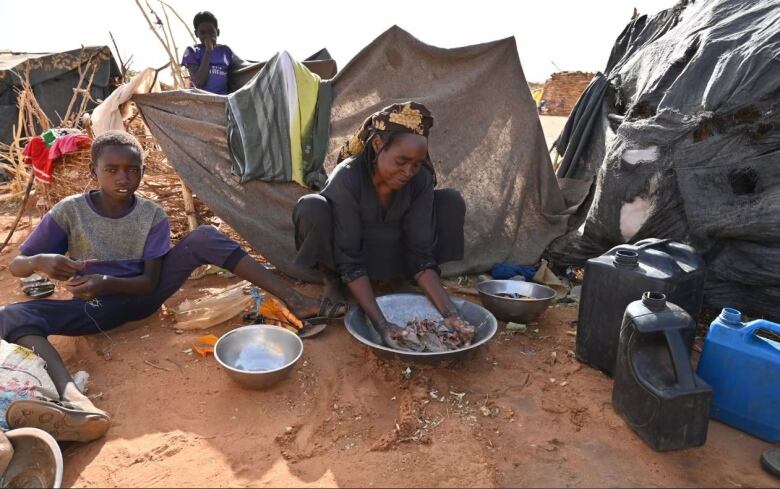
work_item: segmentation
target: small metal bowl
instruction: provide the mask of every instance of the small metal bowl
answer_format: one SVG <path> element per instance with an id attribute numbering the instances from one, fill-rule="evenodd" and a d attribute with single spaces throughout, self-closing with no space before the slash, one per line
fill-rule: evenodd
<path id="1" fill-rule="evenodd" d="M 483 305 L 497 317 L 504 321 L 527 323 L 533 321 L 547 309 L 556 295 L 556 291 L 552 288 L 534 283 L 510 280 L 490 280 L 477 284 L 477 289 L 481 298 Z M 499 296 L 503 293 L 512 294 L 518 294 L 529 297 L 518 299 Z"/>
<path id="2" fill-rule="evenodd" d="M 37 428 L 26 427 L 7 431 L 5 435 L 12 446 L 14 452 L 13 456 L 4 472 L 0 476 L 0 487 L 60 488 L 63 474 L 63 458 L 58 444 L 50 434 Z"/>
<path id="3" fill-rule="evenodd" d="M 270 387 L 288 376 L 292 369 L 303 353 L 303 343 L 297 335 L 283 328 L 276 326 L 259 324 L 241 327 L 231 331 L 219 338 L 214 348 L 215 359 L 233 380 L 249 388 L 262 389 Z"/>

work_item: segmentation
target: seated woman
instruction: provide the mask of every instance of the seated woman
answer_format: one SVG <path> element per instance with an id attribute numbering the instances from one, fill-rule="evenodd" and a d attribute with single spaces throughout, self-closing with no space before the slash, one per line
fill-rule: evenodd
<path id="1" fill-rule="evenodd" d="M 419 103 L 408 102 L 389 106 L 369 117 L 358 131 L 339 152 L 338 164 L 321 193 L 302 196 L 293 212 L 297 248 L 296 265 L 320 268 L 325 277 L 326 293 L 337 297 L 339 275 L 387 344 L 397 348 L 408 336 L 402 326 L 389 323 L 378 306 L 370 281 L 413 277 L 451 328 L 460 329 L 466 326 L 440 282 L 439 263 L 463 259 L 465 202 L 455 189 L 435 189 L 436 177 L 428 151 L 428 136 L 434 120 L 427 108 Z"/>
<path id="2" fill-rule="evenodd" d="M 191 83 L 194 87 L 217 94 L 228 94 L 228 79 L 229 73 L 244 66 L 244 61 L 240 58 L 226 45 L 217 44 L 217 38 L 220 33 L 216 17 L 211 12 L 205 11 L 195 15 L 193 22 L 195 34 L 202 44 L 186 48 L 181 64 L 189 70 Z"/>

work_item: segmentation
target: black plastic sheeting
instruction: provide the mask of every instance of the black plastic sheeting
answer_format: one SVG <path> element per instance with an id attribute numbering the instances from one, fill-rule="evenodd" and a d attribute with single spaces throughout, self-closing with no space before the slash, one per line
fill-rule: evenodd
<path id="1" fill-rule="evenodd" d="M 0 53 L 0 142 L 10 144 L 13 139 L 13 128 L 18 122 L 17 91 L 21 86 L 21 78 L 29 69 L 29 80 L 36 98 L 43 111 L 53 124 L 57 125 L 66 112 L 80 78 L 79 69 L 86 70 L 89 63 L 96 59 L 97 67 L 90 89 L 91 100 L 87 105 L 87 110 L 91 110 L 101 101 L 109 96 L 115 85 L 111 80 L 122 75 L 109 48 L 104 46 L 93 46 L 64 52 L 39 54 L 4 52 Z"/>
<path id="2" fill-rule="evenodd" d="M 578 184 L 584 191 L 578 198 L 581 207 L 569 223 L 570 233 L 552 243 L 547 254 L 558 264 L 579 264 L 619 244 L 651 237 L 676 239 L 691 244 L 704 256 L 708 269 L 705 302 L 709 307 L 736 307 L 753 316 L 780 319 L 780 0 L 686 0 L 654 16 L 640 16 L 631 21 L 615 42 L 605 73 L 596 77 L 580 99 L 555 146 L 562 157 L 557 175 L 561 184 Z"/>

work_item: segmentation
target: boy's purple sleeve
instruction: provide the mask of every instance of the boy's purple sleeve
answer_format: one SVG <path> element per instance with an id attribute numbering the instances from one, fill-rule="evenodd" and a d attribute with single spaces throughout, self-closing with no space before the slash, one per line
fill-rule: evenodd
<path id="1" fill-rule="evenodd" d="M 199 60 L 198 60 L 194 51 L 191 47 L 187 47 L 184 52 L 181 64 L 186 65 L 199 64 Z"/>
<path id="2" fill-rule="evenodd" d="M 49 212 L 43 218 L 39 224 L 19 248 L 22 255 L 27 256 L 32 256 L 44 253 L 51 253 L 64 255 L 68 249 L 68 238 L 67 234 L 53 218 Z"/>
<path id="3" fill-rule="evenodd" d="M 167 217 L 160 222 L 152 227 L 147 237 L 143 252 L 143 260 L 152 260 L 160 257 L 166 254 L 171 249 L 170 240 L 170 225 Z"/>

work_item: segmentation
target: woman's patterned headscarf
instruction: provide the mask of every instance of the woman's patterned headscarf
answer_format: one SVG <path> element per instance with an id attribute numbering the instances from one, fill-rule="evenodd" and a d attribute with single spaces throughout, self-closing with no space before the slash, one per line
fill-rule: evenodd
<path id="1" fill-rule="evenodd" d="M 376 134 L 396 132 L 418 134 L 427 138 L 434 121 L 430 111 L 422 104 L 412 101 L 393 104 L 373 114 L 367 118 L 356 133 L 340 148 L 337 163 L 362 153 L 371 138 Z M 433 174 L 433 170 L 429 156 L 426 163 Z"/>

